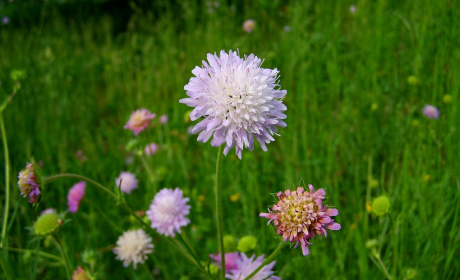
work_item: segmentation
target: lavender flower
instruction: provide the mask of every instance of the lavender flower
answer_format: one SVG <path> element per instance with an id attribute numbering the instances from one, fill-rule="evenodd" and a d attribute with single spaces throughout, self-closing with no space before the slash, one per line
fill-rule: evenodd
<path id="1" fill-rule="evenodd" d="M 355 5 L 351 5 L 349 8 L 349 10 L 351 14 L 355 14 L 356 12 L 356 6 Z"/>
<path id="2" fill-rule="evenodd" d="M 225 271 L 228 273 L 230 273 L 230 271 L 238 268 L 237 265 L 237 260 L 239 260 L 241 259 L 238 252 L 232 252 L 228 253 L 225 253 Z M 220 253 L 216 253 L 218 254 L 212 254 L 211 253 L 210 258 L 214 260 L 216 265 L 220 268 L 221 268 L 221 257 Z"/>
<path id="3" fill-rule="evenodd" d="M 44 210 L 40 213 L 40 215 L 49 214 L 55 214 L 57 213 L 56 209 L 52 208 L 48 208 Z"/>
<path id="4" fill-rule="evenodd" d="M 258 257 L 254 261 L 255 255 L 250 258 L 248 258 L 244 253 L 240 253 L 240 258 L 236 260 L 236 269 L 231 270 L 229 274 L 226 274 L 226 278 L 233 280 L 237 280 L 244 279 L 252 273 L 256 269 L 261 265 L 264 260 L 264 255 Z M 276 263 L 276 261 L 274 261 L 266 265 L 251 278 L 251 280 L 265 280 L 263 279 L 272 280 L 281 280 L 281 278 L 273 275 L 274 272 L 272 270 Z"/>
<path id="5" fill-rule="evenodd" d="M 2 19 L 2 23 L 5 25 L 9 23 L 10 21 L 11 20 L 7 17 L 5 15 Z"/>
<path id="6" fill-rule="evenodd" d="M 189 82 L 184 88 L 190 98 L 181 99 L 180 102 L 195 108 L 189 115 L 192 121 L 204 116 L 204 119 L 193 128 L 192 133 L 200 132 L 197 141 L 206 142 L 214 135 L 211 146 L 218 147 L 225 143 L 224 155 L 227 155 L 228 151 L 235 147 L 237 156 L 241 159 L 244 146 L 253 151 L 254 145 L 254 138 L 256 138 L 265 152 L 267 149 L 265 144 L 275 140 L 272 136 L 278 131 L 277 125 L 285 128 L 286 124 L 282 119 L 287 118 L 283 112 L 288 108 L 281 101 L 288 91 L 279 89 L 278 80 L 278 70 L 260 68 L 262 60 L 252 54 L 241 59 L 237 53 L 230 50 L 228 55 L 223 49 L 219 56 L 208 54 L 207 57 L 209 64 L 203 61 L 203 68 L 197 67 L 191 72 L 197 77 L 192 77 Z"/>
<path id="7" fill-rule="evenodd" d="M 423 109 L 423 116 L 424 114 L 427 118 L 434 119 L 438 119 L 440 114 L 439 110 L 434 106 L 432 105 L 425 105 L 425 107 Z"/>
<path id="8" fill-rule="evenodd" d="M 255 26 L 255 21 L 251 19 L 246 20 L 243 24 L 243 30 L 247 32 L 247 33 L 251 33 Z"/>
<path id="9" fill-rule="evenodd" d="M 158 145 L 154 143 L 151 143 L 147 145 L 146 146 L 144 150 L 145 154 L 148 156 L 154 155 L 157 151 L 158 149 Z"/>
<path id="10" fill-rule="evenodd" d="M 150 120 L 154 118 L 155 114 L 150 113 L 148 110 L 144 109 L 140 109 L 133 112 L 128 122 L 124 127 L 125 129 L 129 129 L 133 131 L 136 136 L 147 127 L 150 122 Z"/>
<path id="11" fill-rule="evenodd" d="M 18 176 L 19 180 L 18 181 L 18 185 L 23 196 L 24 197 L 29 197 L 29 203 L 35 203 L 39 194 L 40 194 L 40 188 L 41 188 L 38 182 L 37 177 L 35 173 L 33 164 L 32 163 L 28 163 L 25 169 L 21 171 L 20 172 Z"/>
<path id="12" fill-rule="evenodd" d="M 190 223 L 190 220 L 184 216 L 189 215 L 190 206 L 186 204 L 189 200 L 189 198 L 183 198 L 183 192 L 178 188 L 174 189 L 163 189 L 158 192 L 154 198 L 146 214 L 147 214 L 151 223 L 151 227 L 157 230 L 162 235 L 175 237 L 175 232 L 181 232 L 180 228 Z"/>
<path id="13" fill-rule="evenodd" d="M 270 219 L 268 223 L 274 220 L 274 224 L 277 228 L 277 233 L 283 236 L 284 241 L 296 242 L 295 249 L 301 243 L 303 255 L 309 254 L 308 245 L 312 244 L 308 242 L 317 235 L 327 235 L 326 228 L 332 230 L 338 230 L 342 227 L 329 217 L 338 215 L 338 209 L 327 209 L 327 205 L 323 207 L 322 203 L 325 193 L 324 189 L 320 189 L 315 192 L 313 186 L 309 184 L 310 192 L 305 192 L 303 187 L 298 187 L 296 191 L 286 190 L 284 193 L 280 191 L 277 195 L 279 201 L 271 208 L 276 212 L 271 212 L 269 208 L 269 213 L 261 213 L 260 216 Z"/>
<path id="14" fill-rule="evenodd" d="M 161 115 L 159 118 L 159 122 L 162 124 L 164 124 L 168 123 L 168 119 L 167 115 Z"/>
<path id="15" fill-rule="evenodd" d="M 143 229 L 136 230 L 131 230 L 126 232 L 118 238 L 117 245 L 113 251 L 117 256 L 116 259 L 123 261 L 123 264 L 126 268 L 132 261 L 135 270 L 138 263 L 144 263 L 144 260 L 147 259 L 147 255 L 153 252 L 154 247 L 152 243 L 152 239 L 145 233 Z"/>
<path id="16" fill-rule="evenodd" d="M 70 189 L 67 197 L 68 211 L 72 213 L 74 213 L 78 211 L 78 209 L 79 205 L 85 194 L 85 189 L 86 183 L 85 181 L 81 181 L 76 184 Z"/>
<path id="17" fill-rule="evenodd" d="M 117 187 L 120 186 L 121 191 L 125 193 L 130 194 L 132 190 L 136 189 L 138 186 L 138 181 L 135 177 L 135 175 L 129 172 L 121 172 L 119 177 L 115 179 L 115 184 L 116 182 Z"/>

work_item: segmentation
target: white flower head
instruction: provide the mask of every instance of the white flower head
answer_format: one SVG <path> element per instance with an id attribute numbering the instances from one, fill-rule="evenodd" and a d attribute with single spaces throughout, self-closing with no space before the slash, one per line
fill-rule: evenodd
<path id="1" fill-rule="evenodd" d="M 138 263 L 144 263 L 144 260 L 147 259 L 147 254 L 152 253 L 154 247 L 152 243 L 152 239 L 145 233 L 143 229 L 136 230 L 131 230 L 126 232 L 118 238 L 117 245 L 112 251 L 117 255 L 116 259 L 123 261 L 123 264 L 126 268 L 132 261 L 135 270 Z"/>
<path id="2" fill-rule="evenodd" d="M 272 136 L 278 132 L 277 126 L 285 127 L 286 123 L 282 120 L 286 118 L 284 112 L 288 108 L 281 102 L 288 91 L 279 89 L 278 78 L 278 69 L 271 69 L 261 68 L 262 60 L 253 54 L 241 58 L 238 53 L 230 50 L 228 54 L 222 49 L 220 56 L 209 54 L 207 56 L 208 63 L 203 61 L 203 68 L 197 67 L 191 72 L 197 77 L 192 77 L 189 82 L 184 88 L 187 92 L 188 97 L 179 101 L 195 109 L 189 114 L 192 121 L 201 117 L 205 118 L 193 128 L 192 133 L 200 132 L 197 141 L 206 142 L 213 136 L 211 146 L 218 147 L 225 143 L 224 155 L 227 155 L 228 151 L 234 147 L 239 158 L 242 159 L 242 151 L 244 147 L 253 150 L 254 146 L 254 137 L 258 140 L 263 150 L 267 150 L 265 144 L 275 140 Z"/>

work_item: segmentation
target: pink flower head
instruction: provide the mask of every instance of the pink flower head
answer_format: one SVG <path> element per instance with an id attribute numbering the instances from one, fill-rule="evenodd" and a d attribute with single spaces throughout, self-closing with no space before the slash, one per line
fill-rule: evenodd
<path id="1" fill-rule="evenodd" d="M 255 21 L 251 19 L 246 20 L 243 24 L 243 30 L 247 32 L 247 33 L 251 33 L 255 26 Z"/>
<path id="2" fill-rule="evenodd" d="M 263 263 L 264 259 L 264 255 L 257 257 L 254 261 L 255 255 L 249 258 L 243 253 L 241 253 L 239 258 L 236 261 L 236 269 L 231 270 L 229 274 L 226 274 L 226 278 L 233 280 L 237 280 L 244 279 L 248 276 Z M 251 278 L 251 280 L 265 280 L 263 279 L 272 280 L 281 280 L 281 278 L 276 276 L 271 275 L 274 273 L 272 270 L 277 261 L 274 261 L 266 265 Z"/>
<path id="3" fill-rule="evenodd" d="M 91 280 L 91 279 L 86 271 L 80 266 L 78 266 L 77 270 L 74 271 L 72 276 L 72 280 Z"/>
<path id="4" fill-rule="evenodd" d="M 145 150 L 144 150 L 146 155 L 149 156 L 153 155 L 157 152 L 158 148 L 158 145 L 154 143 L 149 143 L 151 144 L 146 145 Z"/>
<path id="5" fill-rule="evenodd" d="M 85 189 L 86 183 L 85 181 L 81 181 L 76 184 L 70 189 L 67 197 L 68 211 L 72 213 L 74 213 L 78 211 L 78 209 L 79 205 L 85 194 Z"/>
<path id="6" fill-rule="evenodd" d="M 272 208 L 273 212 L 268 209 L 269 213 L 261 213 L 260 216 L 270 219 L 268 223 L 273 220 L 279 235 L 282 235 L 285 241 L 296 242 L 295 248 L 301 243 L 303 255 L 309 254 L 308 245 L 312 244 L 308 242 L 317 235 L 327 235 L 326 228 L 332 230 L 338 230 L 341 228 L 340 224 L 334 222 L 331 216 L 338 216 L 338 209 L 327 209 L 327 205 L 323 207 L 322 203 L 325 193 L 324 189 L 320 189 L 315 192 L 313 186 L 309 184 L 310 192 L 306 192 L 303 187 L 298 187 L 296 191 L 286 190 L 284 193 L 280 191 L 277 195 L 279 201 Z"/>
<path id="7" fill-rule="evenodd" d="M 232 270 L 237 269 L 237 260 L 241 259 L 238 252 L 231 252 L 229 253 L 225 253 L 225 269 L 226 273 L 228 273 Z M 212 259 L 217 263 L 215 263 L 220 269 L 221 265 L 221 257 L 220 253 L 216 253 L 218 254 L 211 254 L 210 257 Z"/>
<path id="8" fill-rule="evenodd" d="M 35 203 L 40 193 L 40 188 L 41 188 L 38 182 L 37 177 L 35 173 L 33 164 L 32 163 L 28 163 L 25 169 L 19 172 L 18 179 L 19 177 L 18 183 L 21 193 L 24 197 L 29 197 L 29 203 Z"/>
<path id="9" fill-rule="evenodd" d="M 119 177 L 115 179 L 116 187 L 120 187 L 121 191 L 125 193 L 130 194 L 132 190 L 136 189 L 138 186 L 138 181 L 135 176 L 135 175 L 129 172 L 121 172 Z"/>
<path id="10" fill-rule="evenodd" d="M 190 220 L 185 216 L 189 214 L 190 206 L 186 204 L 190 198 L 184 198 L 182 192 L 179 188 L 173 189 L 175 190 L 165 188 L 159 191 L 155 196 L 146 214 L 147 214 L 151 223 L 151 227 L 157 230 L 161 234 L 174 237 L 176 232 L 181 232 L 180 228 L 190 223 Z"/>
<path id="11" fill-rule="evenodd" d="M 150 120 L 154 118 L 156 115 L 149 112 L 148 110 L 144 109 L 134 111 L 131 115 L 130 118 L 126 125 L 124 127 L 125 129 L 129 129 L 133 131 L 136 136 L 147 127 L 150 122 Z"/>
<path id="12" fill-rule="evenodd" d="M 440 114 L 439 110 L 434 106 L 430 105 L 425 105 L 425 107 L 423 109 L 423 116 L 424 114 L 427 118 L 434 119 L 438 119 Z"/>
<path id="13" fill-rule="evenodd" d="M 356 12 L 356 6 L 355 5 L 351 5 L 349 8 L 349 10 L 351 14 L 355 14 Z"/>
<path id="14" fill-rule="evenodd" d="M 159 118 L 159 122 L 162 124 L 166 124 L 168 122 L 168 118 L 167 115 L 161 115 Z"/>
<path id="15" fill-rule="evenodd" d="M 286 118 L 284 112 L 288 108 L 281 102 L 288 91 L 279 89 L 278 70 L 261 68 L 262 60 L 253 54 L 241 58 L 238 53 L 230 50 L 228 54 L 222 49 L 220 56 L 209 54 L 207 56 L 209 64 L 203 60 L 203 68 L 197 67 L 191 72 L 197 77 L 192 77 L 189 82 L 184 88 L 189 98 L 183 98 L 179 102 L 195 108 L 190 114 L 191 121 L 204 117 L 193 129 L 192 133 L 199 133 L 197 140 L 204 143 L 214 136 L 210 144 L 214 147 L 225 145 L 224 152 L 225 156 L 234 146 L 239 159 L 242 159 L 242 151 L 244 147 L 253 150 L 255 138 L 259 143 L 262 149 L 267 152 L 266 144 L 275 140 L 273 135 L 277 135 L 278 127 L 285 127 L 286 123 L 282 120 Z"/>

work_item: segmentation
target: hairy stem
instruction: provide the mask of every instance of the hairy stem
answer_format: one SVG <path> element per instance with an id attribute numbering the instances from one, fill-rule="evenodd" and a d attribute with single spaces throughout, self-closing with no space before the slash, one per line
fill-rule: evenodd
<path id="1" fill-rule="evenodd" d="M 221 145 L 218 150 L 216 166 L 216 180 L 215 184 L 216 206 L 217 232 L 218 241 L 220 254 L 221 254 L 221 265 L 220 276 L 221 280 L 225 280 L 225 255 L 223 239 L 223 232 L 222 217 L 223 219 L 222 210 L 221 187 L 221 170 L 223 150 L 224 145 Z"/>
<path id="2" fill-rule="evenodd" d="M 10 164 L 9 163 L 9 154 L 7 141 L 6 134 L 4 126 L 3 116 L 1 112 L 0 113 L 0 127 L 3 140 L 5 163 L 5 202 L 3 219 L 1 237 L 0 248 L 4 248 L 3 247 L 5 240 L 7 225 L 8 218 L 9 204 L 9 172 L 10 174 L 9 168 Z"/>
<path id="3" fill-rule="evenodd" d="M 56 234 L 53 235 L 53 236 L 58 246 L 57 246 L 61 253 L 61 255 L 64 260 L 64 264 L 65 264 L 67 276 L 69 280 L 71 280 L 72 276 L 71 275 L 71 270 L 70 265 L 67 254 L 66 253 L 64 250 L 63 246 Z"/>

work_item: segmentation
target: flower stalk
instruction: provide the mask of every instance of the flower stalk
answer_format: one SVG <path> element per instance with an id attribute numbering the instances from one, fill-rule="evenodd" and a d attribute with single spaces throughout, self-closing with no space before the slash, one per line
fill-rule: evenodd
<path id="1" fill-rule="evenodd" d="M 68 279 L 71 280 L 72 276 L 71 277 L 71 272 L 69 260 L 67 255 L 65 251 L 64 250 L 63 246 L 58 237 L 57 234 L 53 234 L 53 236 L 59 250 L 60 250 L 62 258 L 64 259 L 64 262 Z"/>
<path id="2" fill-rule="evenodd" d="M 7 226 L 9 206 L 9 179 L 10 181 L 9 174 L 10 174 L 9 167 L 10 166 L 9 161 L 9 154 L 7 141 L 6 134 L 4 126 L 3 116 L 1 112 L 0 113 L 0 127 L 3 140 L 4 151 L 5 163 L 5 202 L 3 219 L 1 237 L 0 248 L 3 248 L 3 245 L 5 241 L 6 232 Z"/>
<path id="3" fill-rule="evenodd" d="M 216 166 L 216 182 L 215 186 L 216 204 L 216 209 L 217 229 L 218 237 L 219 251 L 221 255 L 221 263 L 220 276 L 221 280 L 225 280 L 225 254 L 223 238 L 222 211 L 221 187 L 221 170 L 223 150 L 223 146 L 221 145 L 218 150 Z"/>

